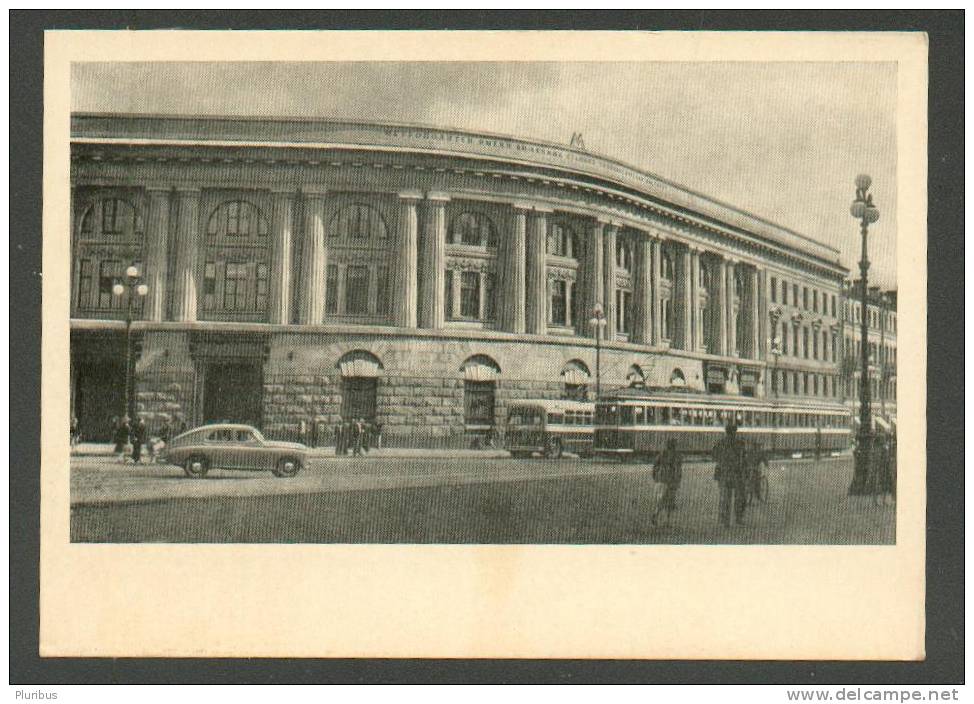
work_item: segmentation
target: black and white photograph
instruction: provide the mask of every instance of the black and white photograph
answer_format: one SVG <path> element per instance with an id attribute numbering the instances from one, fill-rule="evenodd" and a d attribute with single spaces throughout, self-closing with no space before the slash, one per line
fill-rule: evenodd
<path id="1" fill-rule="evenodd" d="M 71 537 L 83 542 L 894 544 L 897 476 L 896 65 L 892 63 L 559 62 L 77 63 L 71 74 Z"/>
<path id="2" fill-rule="evenodd" d="M 926 39 L 923 34 L 472 31 L 322 32 L 63 31 L 45 35 L 44 303 L 39 648 L 43 657 L 150 658 L 465 658 L 918 661 L 924 658 L 927 341 Z"/>

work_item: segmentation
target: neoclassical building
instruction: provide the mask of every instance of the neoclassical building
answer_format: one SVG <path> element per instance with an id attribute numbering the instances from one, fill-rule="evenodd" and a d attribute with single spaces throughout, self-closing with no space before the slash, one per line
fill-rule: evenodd
<path id="1" fill-rule="evenodd" d="M 71 166 L 72 276 L 71 320 L 72 406 L 87 437 L 105 436 L 109 417 L 125 413 L 125 299 L 112 290 L 134 264 L 149 292 L 136 302 L 134 380 L 138 411 L 152 423 L 177 414 L 191 424 L 220 419 L 250 421 L 274 436 L 292 436 L 304 428 L 329 426 L 342 417 L 368 417 L 382 423 L 387 441 L 417 444 L 458 441 L 502 423 L 511 399 L 593 396 L 597 372 L 603 389 L 638 381 L 655 388 L 683 387 L 689 392 L 796 398 L 839 398 L 840 300 L 847 272 L 834 249 L 754 215 L 603 156 L 563 145 L 431 127 L 319 120 L 79 114 L 72 116 Z M 595 329 L 602 329 L 600 370 L 596 370 Z M 604 326 L 591 325 L 597 306 L 604 312 Z"/>

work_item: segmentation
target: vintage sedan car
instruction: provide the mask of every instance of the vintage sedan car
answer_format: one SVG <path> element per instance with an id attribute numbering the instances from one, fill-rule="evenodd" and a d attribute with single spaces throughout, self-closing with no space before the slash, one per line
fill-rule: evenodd
<path id="1" fill-rule="evenodd" d="M 220 423 L 202 426 L 177 435 L 167 447 L 162 450 L 162 461 L 183 467 L 187 476 L 194 478 L 204 478 L 211 467 L 257 471 L 268 470 L 278 477 L 293 477 L 307 464 L 308 450 L 305 444 L 267 440 L 257 429 L 249 425 Z"/>

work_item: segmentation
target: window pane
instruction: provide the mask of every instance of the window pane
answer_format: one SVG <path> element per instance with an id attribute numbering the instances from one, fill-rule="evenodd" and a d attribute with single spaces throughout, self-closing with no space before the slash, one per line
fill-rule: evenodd
<path id="1" fill-rule="evenodd" d="M 461 295 L 460 304 L 461 308 L 460 313 L 463 318 L 480 318 L 480 276 L 479 272 L 465 271 L 461 273 Z"/>
<path id="2" fill-rule="evenodd" d="M 369 285 L 369 268 L 364 266 L 349 266 L 346 273 L 345 313 L 351 315 L 364 315 L 368 313 Z"/>
<path id="3" fill-rule="evenodd" d="M 389 312 L 389 270 L 387 266 L 380 266 L 377 271 L 376 311 L 377 315 L 387 315 Z"/>
<path id="4" fill-rule="evenodd" d="M 559 280 L 555 280 L 551 282 L 550 292 L 551 318 L 553 325 L 567 325 L 567 301 L 566 296 L 567 286 L 565 281 Z"/>
<path id="5" fill-rule="evenodd" d="M 494 389 L 495 385 L 494 381 L 482 382 L 466 380 L 464 384 L 464 405 L 465 423 L 477 425 L 492 425 L 494 421 Z"/>

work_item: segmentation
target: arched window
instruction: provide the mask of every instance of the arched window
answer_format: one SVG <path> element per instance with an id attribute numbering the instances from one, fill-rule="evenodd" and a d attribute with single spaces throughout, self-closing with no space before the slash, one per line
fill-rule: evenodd
<path id="1" fill-rule="evenodd" d="M 202 314 L 205 319 L 261 321 L 265 319 L 268 305 L 270 278 L 269 264 L 268 227 L 266 218 L 256 205 L 244 199 L 234 199 L 221 202 L 213 209 L 207 222 L 208 239 L 203 267 Z"/>
<path id="2" fill-rule="evenodd" d="M 118 198 L 104 198 L 90 205 L 82 217 L 81 230 L 82 239 L 88 239 L 104 237 L 130 237 L 142 231 L 142 224 L 137 209 L 128 201 Z"/>
<path id="3" fill-rule="evenodd" d="M 240 200 L 234 200 L 222 203 L 214 210 L 209 219 L 207 230 L 208 236 L 213 237 L 239 238 L 244 239 L 254 237 L 265 237 L 268 231 L 266 219 L 257 207 L 248 201 Z"/>
<path id="4" fill-rule="evenodd" d="M 562 380 L 564 385 L 564 398 L 572 400 L 586 400 L 588 387 L 591 377 L 588 367 L 580 360 L 575 359 L 568 362 L 564 367 L 561 373 Z"/>
<path id="5" fill-rule="evenodd" d="M 500 373 L 500 367 L 493 359 L 485 355 L 476 355 L 469 357 L 460 367 L 464 380 L 464 422 L 468 430 L 483 430 L 492 428 L 495 423 L 495 404 L 496 380 Z"/>
<path id="6" fill-rule="evenodd" d="M 372 246 L 383 244 L 388 235 L 388 228 L 380 213 L 371 206 L 360 203 L 351 203 L 341 208 L 332 215 L 327 228 L 330 238 L 346 241 L 349 245 Z"/>
<path id="7" fill-rule="evenodd" d="M 685 376 L 680 368 L 675 368 L 671 374 L 669 382 L 669 385 L 673 387 L 686 387 L 686 381 Z"/>
<path id="8" fill-rule="evenodd" d="M 361 419 L 372 421 L 376 418 L 378 378 L 382 375 L 383 365 L 375 355 L 365 350 L 354 350 L 342 356 L 337 363 L 341 376 L 341 413 L 343 420 L 352 421 Z"/>
<path id="9" fill-rule="evenodd" d="M 549 226 L 548 230 L 546 248 L 548 254 L 558 256 L 573 258 L 577 259 L 580 253 L 578 250 L 578 244 L 574 230 L 570 227 L 561 223 L 555 222 Z"/>
<path id="10" fill-rule="evenodd" d="M 496 248 L 496 230 L 490 219 L 481 213 L 467 211 L 459 214 L 451 221 L 448 231 L 448 239 L 449 243 L 489 248 Z"/>
<path id="11" fill-rule="evenodd" d="M 645 385 L 645 374 L 639 365 L 633 364 L 628 369 L 626 377 L 627 386 L 640 386 Z"/>

